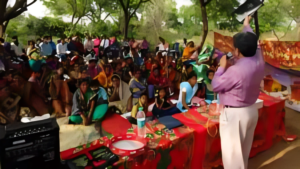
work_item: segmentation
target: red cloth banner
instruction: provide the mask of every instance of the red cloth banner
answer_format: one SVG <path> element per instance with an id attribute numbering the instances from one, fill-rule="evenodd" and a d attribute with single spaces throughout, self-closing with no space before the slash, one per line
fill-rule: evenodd
<path id="1" fill-rule="evenodd" d="M 218 33 L 214 32 L 214 47 L 222 52 L 226 53 L 231 52 L 235 51 L 234 50 L 233 39 L 231 36 L 224 36 Z"/>
<path id="2" fill-rule="evenodd" d="M 290 69 L 300 71 L 300 42 L 277 41 L 276 41 L 261 41 L 262 51 L 263 49 L 263 55 L 266 62 L 275 67 L 283 69 Z"/>

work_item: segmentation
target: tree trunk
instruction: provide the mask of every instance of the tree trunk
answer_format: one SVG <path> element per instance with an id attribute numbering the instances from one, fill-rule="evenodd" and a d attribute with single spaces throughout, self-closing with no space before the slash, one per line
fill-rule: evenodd
<path id="1" fill-rule="evenodd" d="M 4 32 L 5 34 L 4 30 L 4 26 L 2 22 L 0 25 L 0 38 L 3 37 L 4 37 Z"/>
<path id="2" fill-rule="evenodd" d="M 8 24 L 8 20 L 7 22 L 1 22 L 0 20 L 0 37 L 3 37 L 4 39 L 5 32 Z M 4 25 L 4 23 L 5 23 L 5 24 Z"/>
<path id="3" fill-rule="evenodd" d="M 202 40 L 200 44 L 200 46 L 198 50 L 199 55 L 201 51 L 205 42 L 208 32 L 208 22 L 206 8 L 204 1 L 205 0 L 199 0 L 201 5 L 202 18 L 203 26 L 203 31 Z"/>
<path id="4" fill-rule="evenodd" d="M 125 14 L 125 20 L 124 18 L 125 22 L 124 33 L 124 39 L 127 39 L 128 37 L 128 29 L 130 18 L 129 19 L 128 15 Z"/>

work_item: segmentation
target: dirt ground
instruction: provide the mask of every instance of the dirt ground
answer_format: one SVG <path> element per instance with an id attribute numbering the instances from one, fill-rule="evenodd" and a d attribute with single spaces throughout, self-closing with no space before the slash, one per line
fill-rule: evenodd
<path id="1" fill-rule="evenodd" d="M 253 158 L 249 160 L 249 164 L 248 169 L 300 169 L 300 137 L 300 113 L 288 108 L 286 108 L 286 117 L 285 122 L 286 126 L 286 130 L 288 134 L 294 134 L 298 136 L 298 138 L 294 141 L 289 143 L 282 140 L 282 141 L 273 145 L 273 147 L 266 151 L 259 154 Z"/>

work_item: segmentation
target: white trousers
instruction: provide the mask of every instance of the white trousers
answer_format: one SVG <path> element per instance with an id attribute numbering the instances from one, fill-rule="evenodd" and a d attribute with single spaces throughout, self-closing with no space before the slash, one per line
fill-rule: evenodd
<path id="1" fill-rule="evenodd" d="M 222 156 L 223 164 L 225 169 L 247 169 L 249 156 L 251 149 L 253 141 L 254 133 L 258 119 L 258 110 L 255 105 L 250 106 L 242 108 L 224 108 L 224 110 L 221 114 L 220 119 L 220 131 L 222 152 Z"/>

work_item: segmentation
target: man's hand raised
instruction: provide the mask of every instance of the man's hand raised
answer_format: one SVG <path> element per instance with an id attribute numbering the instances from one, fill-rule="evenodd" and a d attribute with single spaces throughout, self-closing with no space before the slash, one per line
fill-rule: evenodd
<path id="1" fill-rule="evenodd" d="M 246 26 L 250 25 L 250 21 L 252 17 L 251 16 L 247 16 L 244 20 L 244 26 Z"/>

